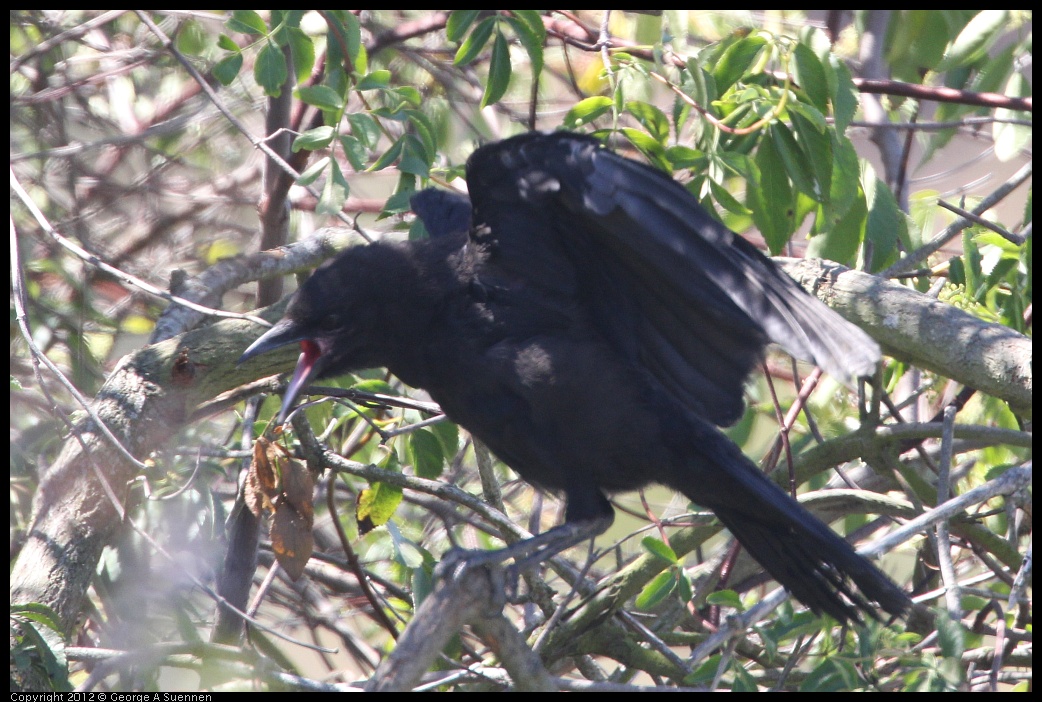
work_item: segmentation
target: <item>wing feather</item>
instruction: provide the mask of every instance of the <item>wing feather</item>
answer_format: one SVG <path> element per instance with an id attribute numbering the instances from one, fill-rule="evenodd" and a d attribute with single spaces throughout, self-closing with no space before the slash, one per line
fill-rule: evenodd
<path id="1" fill-rule="evenodd" d="M 605 149 L 593 138 L 567 133 L 531 133 L 480 148 L 468 160 L 468 186 L 473 206 L 472 241 L 485 251 L 484 276 L 525 286 L 530 296 L 549 300 L 574 299 L 577 309 L 587 309 L 607 339 L 681 404 L 720 425 L 735 422 L 742 412 L 742 384 L 769 341 L 776 342 L 795 357 L 814 362 L 845 383 L 873 373 L 879 359 L 879 348 L 866 334 L 807 293 L 750 244 L 713 218 L 686 189 L 663 173 Z"/>

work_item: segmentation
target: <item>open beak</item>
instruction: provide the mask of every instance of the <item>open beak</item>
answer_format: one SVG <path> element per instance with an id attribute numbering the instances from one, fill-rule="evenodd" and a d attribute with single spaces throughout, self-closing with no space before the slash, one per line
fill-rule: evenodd
<path id="1" fill-rule="evenodd" d="M 286 421 L 301 390 L 318 375 L 324 365 L 321 345 L 293 320 L 287 318 L 280 321 L 250 345 L 238 360 L 240 364 L 262 354 L 272 351 L 295 342 L 299 342 L 302 350 L 293 375 L 285 393 L 278 418 L 280 424 Z"/>

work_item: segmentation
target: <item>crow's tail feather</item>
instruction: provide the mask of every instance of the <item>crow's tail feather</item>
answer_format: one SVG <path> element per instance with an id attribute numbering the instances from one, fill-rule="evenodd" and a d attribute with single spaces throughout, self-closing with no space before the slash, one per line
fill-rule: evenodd
<path id="1" fill-rule="evenodd" d="M 716 514 L 738 540 L 765 569 L 795 597 L 816 613 L 826 613 L 840 622 L 861 621 L 860 611 L 878 620 L 875 602 L 879 608 L 893 615 L 901 615 L 910 607 L 908 597 L 890 579 L 864 558 L 860 556 L 842 539 L 830 531 L 831 538 L 821 538 L 817 528 L 806 529 L 806 519 L 817 519 L 805 512 L 802 521 L 776 524 L 752 520 L 743 514 L 717 508 Z M 829 528 L 818 522 L 815 527 Z"/>
<path id="2" fill-rule="evenodd" d="M 758 563 L 795 597 L 816 613 L 826 613 L 841 622 L 861 622 L 861 612 L 879 620 L 877 608 L 898 616 L 905 614 L 911 603 L 904 591 L 866 559 L 856 553 L 850 545 L 773 483 L 730 441 L 714 429 L 701 433 L 698 464 L 678 471 L 666 481 L 694 502 L 710 508 Z"/>

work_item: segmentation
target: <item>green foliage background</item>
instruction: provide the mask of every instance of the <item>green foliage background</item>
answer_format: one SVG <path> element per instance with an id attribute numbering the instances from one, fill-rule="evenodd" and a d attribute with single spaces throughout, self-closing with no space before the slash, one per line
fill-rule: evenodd
<path id="1" fill-rule="evenodd" d="M 174 268 L 194 277 L 224 257 L 256 251 L 271 184 L 286 197 L 295 237 L 335 223 L 372 236 L 424 236 L 408 210 L 410 193 L 427 185 L 459 186 L 464 160 L 477 144 L 534 128 L 581 130 L 672 174 L 728 225 L 777 254 L 823 257 L 873 274 L 888 274 L 953 219 L 939 199 L 970 209 L 995 185 L 964 166 L 1002 174 L 1031 157 L 1030 99 L 1031 14 L 1019 10 L 893 10 L 877 33 L 874 13 L 744 12 L 393 11 L 23 12 L 11 13 L 11 172 L 54 227 L 108 264 L 164 289 Z M 185 425 L 151 456 L 124 533 L 103 555 L 76 631 L 64 631 L 45 603 L 18 604 L 11 613 L 21 632 L 12 637 L 12 678 L 36 674 L 60 689 L 320 688 L 329 682 L 365 680 L 393 640 L 362 596 L 335 534 L 351 542 L 389 620 L 401 630 L 429 588 L 432 569 L 451 542 L 490 549 L 502 544 L 486 517 L 425 492 L 413 476 L 481 494 L 474 464 L 482 461 L 466 434 L 446 422 L 412 428 L 429 416 L 419 411 L 320 403 L 306 413 L 323 442 L 350 460 L 402 475 L 408 487 L 341 474 L 319 484 L 315 553 L 304 585 L 274 578 L 256 616 L 271 625 L 231 653 L 205 645 L 215 606 L 206 589 L 222 559 L 225 520 L 235 498 L 242 402 Z M 1031 542 L 1030 511 L 1011 499 L 980 504 L 962 521 L 998 536 L 1006 551 L 960 531 L 953 552 L 962 595 L 960 612 L 946 610 L 936 563 L 936 537 L 914 539 L 889 556 L 885 566 L 937 615 L 845 631 L 789 602 L 710 655 L 686 659 L 721 621 L 746 611 L 769 590 L 747 577 L 713 593 L 725 551 L 711 516 L 695 513 L 683 538 L 661 514 L 690 513 L 664 492 L 649 491 L 650 514 L 636 495 L 620 496 L 621 518 L 590 572 L 585 598 L 566 600 L 571 587 L 554 571 L 543 573 L 558 598 L 510 611 L 531 641 L 547 636 L 540 655 L 564 679 L 661 686 L 693 685 L 738 690 L 886 690 L 1025 689 L 1030 683 L 1031 591 L 1014 583 Z M 142 346 L 165 302 L 61 248 L 12 193 L 15 276 L 23 277 L 28 325 L 36 342 L 82 395 L 94 397 L 118 358 Z M 1030 335 L 1032 241 L 973 223 L 943 249 L 915 261 L 903 282 L 996 325 Z M 29 521 L 39 474 L 55 461 L 81 408 L 47 370 L 39 375 L 17 325 L 11 293 L 11 562 Z M 888 457 L 898 477 L 859 472 L 890 505 L 860 503 L 834 526 L 869 537 L 936 504 L 935 439 L 927 439 L 917 456 Z M 794 452 L 843 436 L 858 424 L 857 402 L 847 390 L 825 380 L 787 437 Z M 926 421 L 959 391 L 948 380 L 894 360 L 881 381 L 911 421 Z M 949 489 L 956 495 L 1028 460 L 1029 449 L 999 441 L 959 444 Z M 750 387 L 748 416 L 730 433 L 752 455 L 776 462 L 776 404 L 762 379 Z M 554 524 L 556 510 L 495 463 L 507 517 L 533 532 Z M 1029 427 L 1002 402 L 978 395 L 960 412 L 959 423 L 1018 431 Z M 877 99 L 902 148 L 879 161 L 865 135 L 880 126 L 865 119 L 864 100 Z M 439 664 L 443 669 L 498 665 L 480 641 L 463 634 Z M 1013 233 L 1031 228 L 1031 191 L 989 213 Z M 343 388 L 398 396 L 412 391 L 375 371 L 341 381 Z M 946 194 L 914 176 L 955 158 L 961 189 Z M 608 586 L 629 594 L 596 611 L 600 626 L 575 628 L 584 607 Z M 800 387 L 784 362 L 772 362 L 781 399 L 783 414 Z M 90 647 L 149 653 L 104 669 L 86 653 Z M 498 689 L 501 679 L 462 676 L 445 689 Z M 867 38 L 877 41 L 884 75 L 864 76 Z M 548 605 L 577 609 L 545 633 Z M 278 404 L 273 398 L 261 408 L 255 431 L 264 431 Z M 222 307 L 248 310 L 249 297 L 230 292 Z M 377 528 L 365 533 L 355 522 L 356 505 Z M 262 548 L 258 586 L 273 560 Z M 958 99 L 941 101 L 942 88 L 963 91 Z M 271 161 L 260 143 L 275 148 L 283 163 Z M 310 639 L 311 650 L 276 635 Z"/>

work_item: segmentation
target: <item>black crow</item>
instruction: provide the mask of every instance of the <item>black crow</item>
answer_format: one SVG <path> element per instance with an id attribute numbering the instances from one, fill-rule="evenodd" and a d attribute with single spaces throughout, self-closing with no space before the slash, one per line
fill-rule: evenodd
<path id="1" fill-rule="evenodd" d="M 717 427 L 734 423 L 743 413 L 743 384 L 770 341 L 848 383 L 874 373 L 881 355 L 875 342 L 803 290 L 755 248 L 710 216 L 687 190 L 662 172 L 611 152 L 591 137 L 562 132 L 526 134 L 478 148 L 466 163 L 469 197 L 432 189 L 414 195 L 413 206 L 431 235 L 429 239 L 350 248 L 319 268 L 297 292 L 283 319 L 248 348 L 242 361 L 295 341 L 304 349 L 282 406 L 283 419 L 310 380 L 371 367 L 385 367 L 405 383 L 428 391 L 451 419 L 470 431 L 528 482 L 565 496 L 567 525 L 592 525 L 587 533 L 605 529 L 614 513 L 606 495 L 661 482 L 712 511 L 766 570 L 806 606 L 842 621 L 859 620 L 859 610 L 875 616 L 875 606 L 898 616 L 910 605 L 902 590 L 765 476 Z"/>

